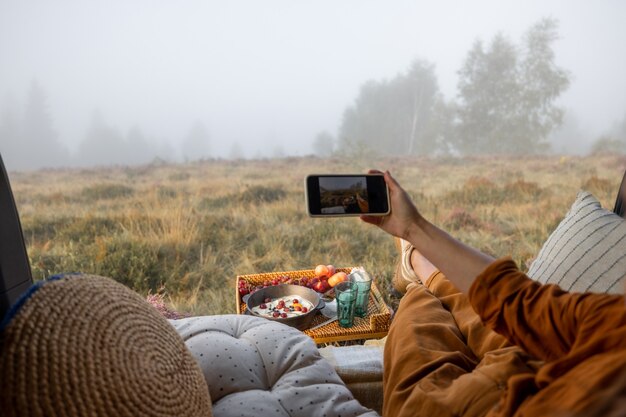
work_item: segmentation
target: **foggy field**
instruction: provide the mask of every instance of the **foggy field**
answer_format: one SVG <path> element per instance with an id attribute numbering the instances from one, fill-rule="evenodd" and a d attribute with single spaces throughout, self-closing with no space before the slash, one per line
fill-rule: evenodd
<path id="1" fill-rule="evenodd" d="M 340 267 L 362 265 L 371 272 L 385 296 L 392 305 L 398 303 L 389 290 L 397 256 L 392 239 L 379 230 L 356 219 L 311 219 L 305 214 L 303 180 L 308 173 L 364 173 L 369 168 L 389 169 L 409 191 L 425 216 L 469 244 L 497 256 L 509 255 L 525 269 L 542 244 L 564 215 L 581 187 L 590 191 L 611 210 L 626 163 L 626 157 L 561 157 L 444 159 L 384 159 L 362 163 L 310 157 L 255 161 L 207 161 L 198 163 L 91 169 L 65 169 L 10 173 L 35 279 L 62 272 L 83 272 L 110 276 L 142 293 L 166 292 L 166 301 L 177 310 L 194 314 L 234 313 L 234 282 L 237 274 L 312 268 L 319 263 L 331 263 Z"/>

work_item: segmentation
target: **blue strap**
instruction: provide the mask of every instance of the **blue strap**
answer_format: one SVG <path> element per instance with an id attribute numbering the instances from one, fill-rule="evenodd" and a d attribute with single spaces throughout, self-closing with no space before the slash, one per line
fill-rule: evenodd
<path id="1" fill-rule="evenodd" d="M 11 307 L 7 312 L 0 324 L 0 333 L 3 332 L 6 327 L 24 304 L 29 299 L 44 285 L 48 282 L 60 280 L 72 276 L 80 275 L 80 273 L 65 273 L 63 274 L 58 274 L 50 277 L 44 280 L 39 281 L 33 284 L 28 290 L 23 293 L 20 297 Z"/>

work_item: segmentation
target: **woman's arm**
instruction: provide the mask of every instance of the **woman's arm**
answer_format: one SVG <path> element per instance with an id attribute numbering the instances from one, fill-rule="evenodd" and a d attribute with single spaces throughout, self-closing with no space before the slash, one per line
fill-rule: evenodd
<path id="1" fill-rule="evenodd" d="M 383 217 L 362 215 L 361 220 L 376 225 L 388 233 L 408 241 L 464 293 L 468 293 L 470 287 L 475 278 L 495 259 L 462 243 L 429 222 L 420 214 L 407 193 L 390 174 L 387 170 L 384 177 L 389 189 L 391 206 L 391 213 Z M 370 173 L 380 173 L 380 171 L 370 171 Z"/>
<path id="2" fill-rule="evenodd" d="M 598 344 L 598 352 L 611 347 L 607 344 L 611 338 L 600 341 L 605 336 L 623 327 L 625 318 L 624 303 L 621 296 L 589 293 L 569 293 L 554 285 L 543 285 L 530 279 L 520 271 L 511 259 L 502 259 L 490 265 L 474 282 L 469 293 L 470 302 L 485 324 L 512 342 L 538 358 L 549 361 L 560 358 L 571 351 L 576 345 Z M 591 353 L 595 349 L 585 349 Z"/>

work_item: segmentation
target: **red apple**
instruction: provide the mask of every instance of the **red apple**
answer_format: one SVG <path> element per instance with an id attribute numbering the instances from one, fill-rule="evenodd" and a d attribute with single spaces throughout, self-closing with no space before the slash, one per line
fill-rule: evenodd
<path id="1" fill-rule="evenodd" d="M 327 282 L 328 281 L 322 281 L 322 280 L 313 285 L 313 289 L 318 292 L 320 293 L 324 293 L 325 292 L 330 288 Z"/>
<path id="2" fill-rule="evenodd" d="M 327 265 L 325 265 L 319 264 L 321 265 L 317 265 L 315 269 L 315 275 L 319 277 L 326 276 L 330 276 L 330 271 Z"/>

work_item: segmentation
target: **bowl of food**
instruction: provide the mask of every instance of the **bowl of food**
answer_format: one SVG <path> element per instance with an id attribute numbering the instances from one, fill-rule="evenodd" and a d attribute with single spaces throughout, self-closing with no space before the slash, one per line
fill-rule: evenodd
<path id="1" fill-rule="evenodd" d="M 325 303 L 321 298 L 319 293 L 309 288 L 297 285 L 287 284 L 271 286 L 257 290 L 254 292 L 243 297 L 243 301 L 246 305 L 249 314 L 282 323 L 296 328 L 300 330 L 304 330 L 308 328 L 318 311 L 325 307 Z"/>

